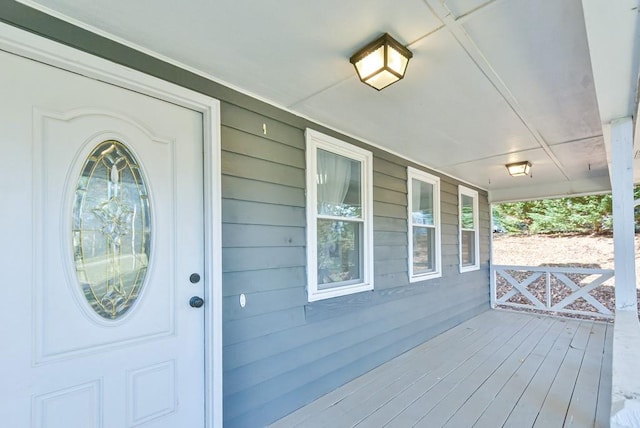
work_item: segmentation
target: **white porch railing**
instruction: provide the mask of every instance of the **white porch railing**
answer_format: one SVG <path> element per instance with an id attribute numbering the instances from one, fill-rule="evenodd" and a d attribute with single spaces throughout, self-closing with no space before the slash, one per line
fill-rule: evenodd
<path id="1" fill-rule="evenodd" d="M 613 310 L 615 306 L 615 294 L 612 279 L 614 275 L 614 270 L 566 267 L 545 267 L 498 265 L 492 265 L 491 270 L 491 307 L 511 307 L 523 309 L 530 309 L 548 312 L 571 314 L 603 318 L 614 318 Z"/>

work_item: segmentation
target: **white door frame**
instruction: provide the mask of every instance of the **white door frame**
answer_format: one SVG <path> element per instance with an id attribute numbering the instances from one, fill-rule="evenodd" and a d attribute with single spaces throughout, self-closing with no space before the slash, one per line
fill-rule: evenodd
<path id="1" fill-rule="evenodd" d="M 203 279 L 205 304 L 204 334 L 205 388 L 205 418 L 206 428 L 222 427 L 222 311 L 221 234 L 220 133 L 220 108 L 219 101 L 204 95 L 75 49 L 0 22 L 0 49 L 9 52 L 138 92 L 200 112 L 203 116 L 204 184 L 204 271 Z"/>

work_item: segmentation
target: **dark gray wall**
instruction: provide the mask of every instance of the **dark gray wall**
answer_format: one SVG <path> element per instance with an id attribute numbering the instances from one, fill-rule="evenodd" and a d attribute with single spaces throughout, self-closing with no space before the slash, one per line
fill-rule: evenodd
<path id="1" fill-rule="evenodd" d="M 443 278 L 409 284 L 407 270 L 407 199 L 406 166 L 420 167 L 388 153 L 345 137 L 286 112 L 166 63 L 80 29 L 9 0 L 0 0 L 0 20 L 222 100 L 222 133 L 224 348 L 224 395 L 225 427 L 262 426 L 281 417 L 325 393 L 455 325 L 489 308 L 489 275 L 488 270 L 490 223 L 486 193 L 480 192 L 481 270 L 458 274 L 458 182 L 441 175 L 442 245 Z M 374 152 L 374 226 L 375 290 L 308 304 L 306 294 L 304 140 L 304 127 L 311 127 Z M 242 309 L 239 304 L 239 293 L 247 295 L 247 305 Z"/>
<path id="2" fill-rule="evenodd" d="M 304 129 L 229 103 L 222 103 L 223 256 L 224 318 L 224 405 L 226 426 L 260 426 L 279 418 L 325 393 L 457 324 L 489 308 L 489 208 L 485 194 L 480 192 L 481 270 L 459 275 L 458 248 L 458 182 L 441 175 L 442 247 L 443 278 L 409 284 L 407 268 L 407 161 L 340 135 L 333 135 L 374 151 L 374 228 L 375 290 L 308 304 L 306 296 Z M 239 296 L 243 292 L 247 297 L 246 308 L 239 307 Z M 268 131 L 263 135 L 263 123 Z"/>

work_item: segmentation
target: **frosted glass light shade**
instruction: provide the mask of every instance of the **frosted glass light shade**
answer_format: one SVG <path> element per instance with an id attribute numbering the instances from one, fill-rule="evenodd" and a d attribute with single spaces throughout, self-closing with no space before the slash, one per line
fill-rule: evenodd
<path id="1" fill-rule="evenodd" d="M 505 165 L 508 171 L 511 176 L 525 176 L 529 175 L 531 167 L 531 163 L 527 161 L 522 161 L 524 162 L 519 162 Z"/>
<path id="2" fill-rule="evenodd" d="M 354 66 L 361 81 L 366 84 L 378 90 L 380 90 L 394 83 L 403 78 L 410 58 L 412 58 L 412 53 L 388 34 L 386 33 L 379 38 L 369 44 L 354 54 L 349 60 Z"/>

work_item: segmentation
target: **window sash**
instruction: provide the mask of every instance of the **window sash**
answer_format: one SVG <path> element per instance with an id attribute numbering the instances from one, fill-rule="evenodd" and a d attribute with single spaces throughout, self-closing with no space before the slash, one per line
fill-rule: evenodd
<path id="1" fill-rule="evenodd" d="M 410 282 L 421 281 L 441 276 L 440 213 L 440 178 L 408 166 L 407 171 L 408 178 L 407 183 L 409 193 L 408 210 L 408 265 Z M 418 231 L 428 232 L 421 236 L 416 235 Z M 428 188 L 430 192 L 425 192 Z"/>
<path id="2" fill-rule="evenodd" d="M 461 228 L 468 230 L 475 230 L 476 226 L 475 217 L 476 219 L 475 199 L 474 197 L 466 194 L 461 194 Z"/>
<path id="3" fill-rule="evenodd" d="M 475 230 L 462 230 L 461 247 L 461 266 L 466 267 L 475 266 L 476 262 L 475 257 L 476 253 L 475 248 L 476 241 Z"/>
<path id="4" fill-rule="evenodd" d="M 362 247 L 363 243 L 362 236 L 363 223 L 349 220 L 334 220 L 318 219 L 317 260 L 317 279 L 318 289 L 328 289 L 347 285 L 356 284 L 362 281 Z M 320 234 L 327 233 L 331 235 L 322 241 Z"/>
<path id="5" fill-rule="evenodd" d="M 434 226 L 412 225 L 412 261 L 413 267 L 412 271 L 414 276 L 424 275 L 436 272 L 437 267 L 436 262 L 437 253 L 436 244 L 436 227 Z M 420 258 L 417 253 L 422 250 L 423 251 L 422 247 L 416 245 L 416 236 L 415 232 L 422 229 L 427 232 L 426 237 L 428 241 L 426 248 L 427 254 Z M 419 267 L 423 265 L 427 265 L 424 269 Z"/>
<path id="6" fill-rule="evenodd" d="M 473 190 L 459 185 L 459 256 L 460 272 L 465 272 L 479 269 L 479 256 L 478 199 L 478 192 Z"/>
<path id="7" fill-rule="evenodd" d="M 305 135 L 307 146 L 306 151 L 307 215 L 307 282 L 308 300 L 311 302 L 373 289 L 373 216 L 372 212 L 373 190 L 373 154 L 368 151 L 312 130 L 307 129 Z M 325 183 L 330 182 L 331 169 L 339 170 L 336 187 L 322 192 L 318 189 L 321 181 Z M 319 194 L 332 205 L 341 208 L 324 210 L 318 205 Z M 322 151 L 324 165 L 319 167 L 318 153 Z M 347 173 L 347 163 L 351 165 L 351 174 Z M 318 174 L 319 168 L 324 168 L 325 173 Z"/>

